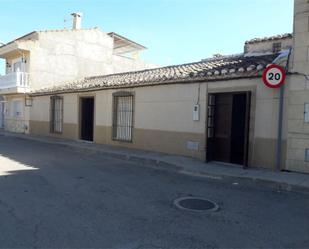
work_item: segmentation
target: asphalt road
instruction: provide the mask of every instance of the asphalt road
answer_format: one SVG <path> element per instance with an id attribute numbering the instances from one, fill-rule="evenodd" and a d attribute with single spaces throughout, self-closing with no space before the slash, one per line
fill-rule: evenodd
<path id="1" fill-rule="evenodd" d="M 309 248 L 309 195 L 297 193 L 279 192 L 269 188 L 245 181 L 238 181 L 236 185 L 231 181 L 203 178 L 176 174 L 171 171 L 158 170 L 129 162 L 105 157 L 98 154 L 80 151 L 62 146 L 0 136 L 0 248 L 40 248 L 44 247 L 75 248 L 222 248 Z M 198 196 L 207 198 L 219 203 L 220 211 L 213 213 L 193 213 L 177 209 L 173 204 L 173 199 L 184 196 Z"/>

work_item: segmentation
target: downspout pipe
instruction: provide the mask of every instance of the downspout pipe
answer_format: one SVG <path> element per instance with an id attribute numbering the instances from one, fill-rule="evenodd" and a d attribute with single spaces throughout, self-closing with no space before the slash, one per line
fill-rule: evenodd
<path id="1" fill-rule="evenodd" d="M 282 169 L 281 165 L 282 163 L 282 141 L 283 119 L 284 99 L 284 94 L 285 86 L 284 84 L 280 87 L 279 106 L 278 126 L 277 142 L 276 149 L 276 169 L 277 171 L 281 171 Z M 289 67 L 289 63 L 292 50 L 292 48 L 290 48 L 289 51 L 285 68 L 286 75 L 288 73 Z"/>

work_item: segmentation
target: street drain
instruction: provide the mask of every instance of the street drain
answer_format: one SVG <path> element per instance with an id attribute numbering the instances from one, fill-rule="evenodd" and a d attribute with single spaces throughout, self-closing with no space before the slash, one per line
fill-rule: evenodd
<path id="1" fill-rule="evenodd" d="M 216 203 L 204 198 L 196 197 L 183 197 L 179 198 L 174 201 L 174 205 L 180 209 L 189 211 L 200 212 L 214 212 L 218 210 L 220 208 L 219 207 Z"/>

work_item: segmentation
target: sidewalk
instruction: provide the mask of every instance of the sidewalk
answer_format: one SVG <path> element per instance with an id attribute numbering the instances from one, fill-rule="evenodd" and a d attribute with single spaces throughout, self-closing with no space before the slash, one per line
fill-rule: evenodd
<path id="1" fill-rule="evenodd" d="M 309 174 L 294 173 L 288 172 L 277 172 L 261 169 L 243 169 L 240 167 L 227 165 L 216 163 L 205 163 L 198 160 L 182 156 L 177 156 L 154 152 L 151 152 L 108 145 L 96 144 L 87 142 L 63 139 L 30 135 L 10 133 L 8 132 L 0 131 L 0 137 L 14 137 L 52 144 L 57 144 L 74 148 L 103 154 L 109 157 L 111 157 L 135 162 L 166 170 L 171 170 L 178 173 L 191 175 L 201 177 L 220 179 L 226 178 L 230 178 L 234 180 L 241 179 L 247 179 L 259 183 L 266 184 L 280 190 L 303 192 L 309 193 Z"/>

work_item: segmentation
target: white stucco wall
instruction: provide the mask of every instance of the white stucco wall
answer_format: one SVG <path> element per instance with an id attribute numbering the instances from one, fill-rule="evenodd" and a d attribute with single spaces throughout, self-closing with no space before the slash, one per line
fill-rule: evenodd
<path id="1" fill-rule="evenodd" d="M 293 39 L 291 38 L 286 38 L 284 39 L 269 41 L 258 42 L 250 44 L 250 43 L 245 45 L 246 54 L 247 53 L 261 53 L 272 52 L 273 50 L 273 44 L 276 43 L 281 43 L 281 46 L 282 50 L 285 50 L 290 48 L 293 44 Z"/>
<path id="2" fill-rule="evenodd" d="M 43 31 L 35 33 L 29 40 L 20 40 L 16 42 L 18 49 L 25 51 L 27 58 L 27 71 L 30 75 L 30 86 L 32 90 L 66 83 L 81 79 L 88 76 L 92 76 L 109 74 L 121 72 L 140 70 L 148 68 L 154 68 L 153 64 L 144 62 L 138 58 L 127 58 L 122 56 L 114 55 L 113 50 L 114 46 L 113 39 L 106 33 L 95 27 L 94 29 L 66 30 Z M 6 61 L 10 62 L 16 58 L 22 56 L 18 53 L 13 51 Z"/>
<path id="3" fill-rule="evenodd" d="M 131 71 L 136 71 L 145 69 L 154 68 L 158 67 L 158 65 L 150 63 L 148 63 L 138 58 L 129 58 L 124 56 L 118 55 L 113 55 L 112 63 L 113 67 L 113 72 L 115 73 L 119 73 Z"/>
<path id="4" fill-rule="evenodd" d="M 64 82 L 79 79 L 87 76 L 110 73 L 112 72 L 112 56 L 113 40 L 109 36 L 97 29 L 91 29 L 89 30 L 76 30 L 40 32 L 39 37 L 30 53 L 31 59 L 30 72 L 32 81 L 31 86 L 33 89 L 55 85 L 63 84 Z"/>

